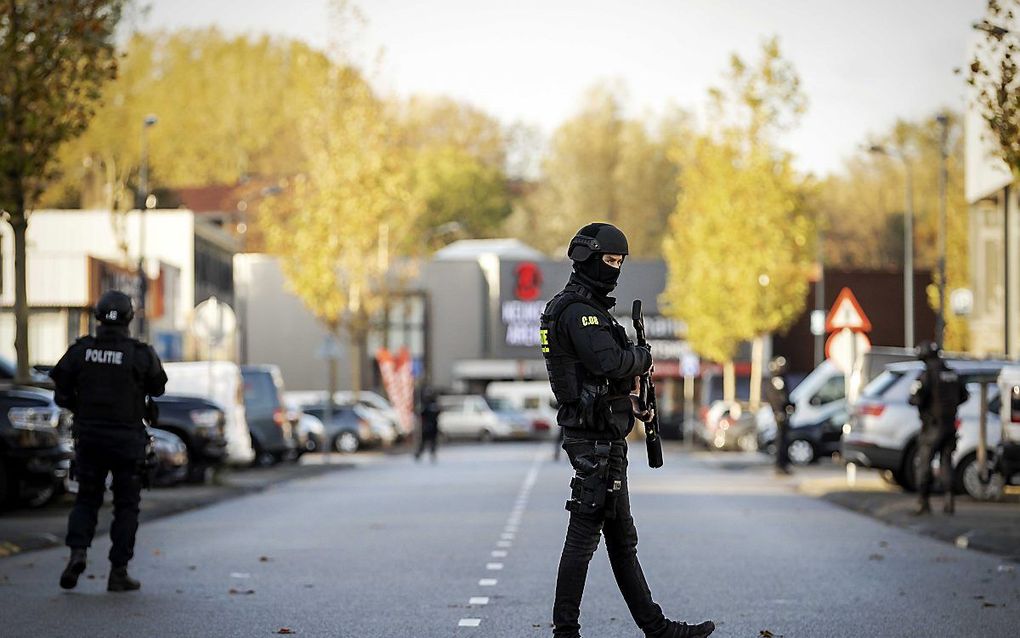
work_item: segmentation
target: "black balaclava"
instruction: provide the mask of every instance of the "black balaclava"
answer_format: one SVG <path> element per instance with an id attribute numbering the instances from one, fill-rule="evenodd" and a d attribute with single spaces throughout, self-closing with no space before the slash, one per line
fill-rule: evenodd
<path id="1" fill-rule="evenodd" d="M 615 268 L 607 264 L 603 260 L 603 255 L 599 253 L 593 253 L 588 259 L 574 263 L 574 270 L 593 282 L 602 291 L 606 293 L 612 292 L 617 285 L 619 277 L 621 273 L 621 268 Z"/>

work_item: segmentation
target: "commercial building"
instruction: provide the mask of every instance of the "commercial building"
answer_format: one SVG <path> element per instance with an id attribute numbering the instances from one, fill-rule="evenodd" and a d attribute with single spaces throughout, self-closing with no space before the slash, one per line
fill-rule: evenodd
<path id="1" fill-rule="evenodd" d="M 186 335 L 193 308 L 199 302 L 212 296 L 232 304 L 234 239 L 218 225 L 186 209 L 156 209 L 142 215 L 137 211 L 117 213 L 106 210 L 40 210 L 32 213 L 27 233 L 27 287 L 30 316 L 29 343 L 31 364 L 53 364 L 73 340 L 92 329 L 92 309 L 103 291 L 114 288 L 130 293 L 138 304 L 141 288 L 138 273 L 139 256 L 143 254 L 147 285 L 146 305 L 149 335 L 162 356 L 170 361 L 186 355 Z M 12 233 L 6 229 L 0 237 L 0 286 L 0 356 L 14 359 L 14 254 Z"/>

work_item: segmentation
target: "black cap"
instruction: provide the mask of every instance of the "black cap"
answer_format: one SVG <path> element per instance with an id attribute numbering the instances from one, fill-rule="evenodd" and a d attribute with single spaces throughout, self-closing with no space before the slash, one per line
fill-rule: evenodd
<path id="1" fill-rule="evenodd" d="M 124 293 L 116 290 L 112 290 L 104 293 L 100 298 L 95 309 L 95 318 L 103 324 L 112 325 L 128 325 L 134 317 L 134 310 L 131 298 Z"/>
<path id="2" fill-rule="evenodd" d="M 607 223 L 596 222 L 586 225 L 578 231 L 570 243 L 567 254 L 569 258 L 575 261 L 585 261 L 593 254 L 599 253 L 604 254 L 612 254 L 629 255 L 628 243 L 625 234 L 614 226 Z"/>

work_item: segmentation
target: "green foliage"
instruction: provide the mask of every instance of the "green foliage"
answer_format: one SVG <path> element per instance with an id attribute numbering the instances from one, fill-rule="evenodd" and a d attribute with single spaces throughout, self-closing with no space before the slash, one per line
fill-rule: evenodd
<path id="1" fill-rule="evenodd" d="M 125 2 L 121 0 L 65 0 L 58 3 L 27 0 L 3 0 L 0 4 L 0 208 L 13 216 L 24 216 L 26 205 L 31 206 L 46 185 L 57 174 L 56 153 L 61 144 L 81 134 L 89 123 L 104 84 L 116 75 L 117 65 L 113 39 Z"/>
<path id="2" fill-rule="evenodd" d="M 149 132 L 149 162 L 154 183 L 165 186 L 186 186 L 236 182 L 247 174 L 286 175 L 302 169 L 304 159 L 292 138 L 294 125 L 322 87 L 331 65 L 326 55 L 299 41 L 267 37 L 228 37 L 213 28 L 134 35 L 125 46 L 119 78 L 105 90 L 104 104 L 83 136 L 60 151 L 67 178 L 51 190 L 50 199 L 67 198 L 67 193 L 80 192 L 85 204 L 120 210 L 135 206 L 132 190 L 139 166 L 142 119 L 154 113 L 160 120 Z"/>
<path id="3" fill-rule="evenodd" d="M 658 257 L 661 245 L 661 230 L 676 201 L 678 167 L 669 157 L 669 148 L 679 140 L 686 138 L 686 117 L 678 111 L 650 125 L 639 119 L 624 118 L 622 90 L 611 85 L 599 85 L 589 90 L 584 100 L 584 109 L 557 129 L 542 163 L 542 175 L 538 188 L 519 206 L 512 224 L 526 241 L 550 253 L 562 251 L 576 229 L 592 221 L 607 221 L 620 227 L 628 236 L 632 254 L 647 258 Z"/>
<path id="4" fill-rule="evenodd" d="M 662 246 L 668 269 L 667 287 L 660 298 L 668 314 L 687 323 L 689 340 L 696 351 L 710 359 L 724 362 L 732 360 L 740 343 L 767 332 L 785 330 L 803 311 L 815 249 L 815 219 L 807 210 L 808 184 L 793 170 L 790 156 L 774 144 L 775 133 L 791 125 L 804 107 L 795 72 L 782 57 L 774 39 L 765 43 L 759 65 L 750 68 L 737 57 L 732 58 L 728 87 L 711 91 L 714 126 L 691 145 L 675 149 L 675 159 L 683 168 L 679 179 L 680 194 Z"/>

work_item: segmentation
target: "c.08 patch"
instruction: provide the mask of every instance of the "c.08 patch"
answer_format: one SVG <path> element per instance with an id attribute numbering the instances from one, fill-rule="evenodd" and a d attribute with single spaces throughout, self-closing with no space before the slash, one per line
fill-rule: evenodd
<path id="1" fill-rule="evenodd" d="M 582 326 L 590 326 L 599 325 L 599 320 L 597 316 L 593 316 L 589 315 L 590 316 L 582 316 L 581 319 Z"/>

